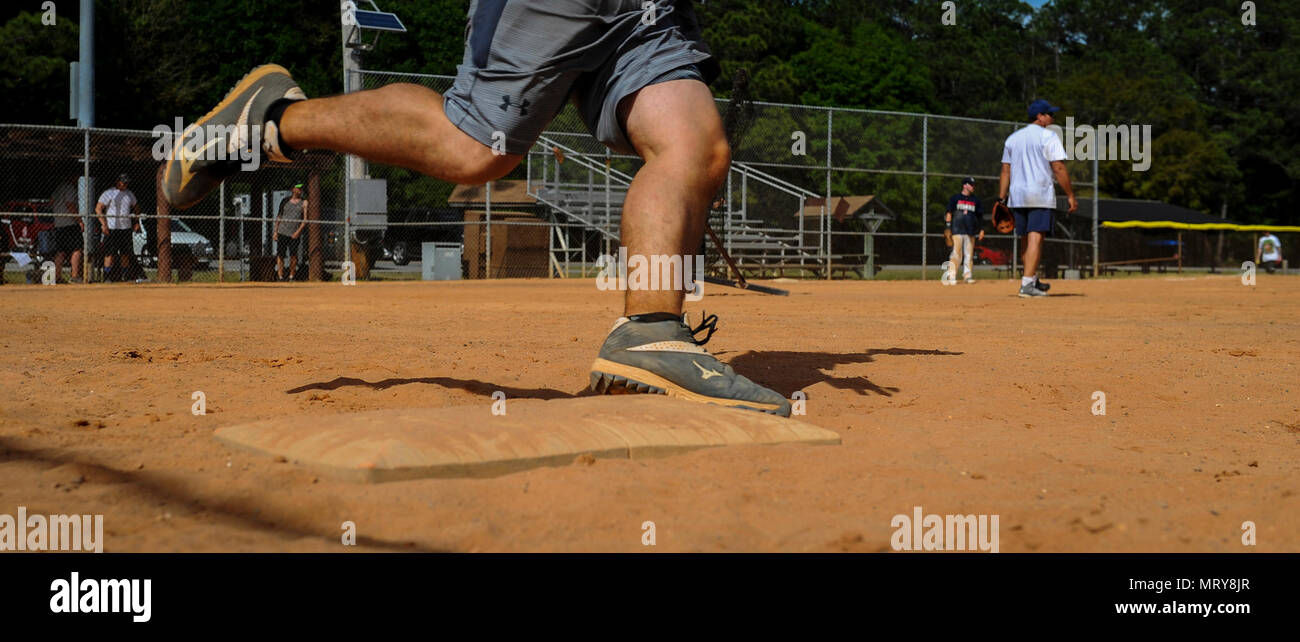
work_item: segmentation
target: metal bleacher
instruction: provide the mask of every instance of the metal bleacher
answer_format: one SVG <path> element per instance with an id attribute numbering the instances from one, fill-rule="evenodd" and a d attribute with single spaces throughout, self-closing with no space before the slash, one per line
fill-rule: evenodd
<path id="1" fill-rule="evenodd" d="M 585 267 L 589 262 L 588 247 L 593 240 L 603 242 L 608 253 L 610 244 L 619 242 L 622 207 L 633 176 L 608 165 L 606 157 L 582 153 L 543 135 L 537 142 L 543 152 L 534 151 L 530 156 L 529 193 L 549 209 L 552 220 L 570 225 L 556 228 L 552 240 L 552 268 L 567 276 L 574 261 Z M 729 199 L 723 210 L 712 213 L 710 223 L 729 253 L 742 268 L 765 269 L 816 262 L 817 246 L 809 244 L 802 226 L 803 216 L 797 216 L 799 229 L 783 229 L 751 217 L 747 206 L 749 199 L 746 187 L 752 184 L 790 199 L 793 215 L 801 210 L 804 201 L 818 195 L 741 163 L 732 162 L 728 183 L 738 182 L 742 187 L 740 197 Z M 555 170 L 534 171 L 531 166 L 533 157 L 555 165 Z M 573 180 L 573 166 L 586 171 L 586 180 Z M 568 172 L 560 172 L 560 163 L 573 164 Z"/>

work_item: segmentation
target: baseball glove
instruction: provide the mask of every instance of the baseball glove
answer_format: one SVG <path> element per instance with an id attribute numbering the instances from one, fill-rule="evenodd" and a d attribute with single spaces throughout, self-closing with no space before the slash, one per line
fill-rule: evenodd
<path id="1" fill-rule="evenodd" d="M 946 247 L 953 247 L 953 235 L 952 231 L 950 227 L 946 227 L 943 234 Z"/>
<path id="2" fill-rule="evenodd" d="M 993 224 L 999 233 L 1006 234 L 1012 233 L 1015 228 L 1015 224 L 1014 217 L 1008 207 L 1000 200 L 994 202 L 992 213 L 992 220 Z"/>

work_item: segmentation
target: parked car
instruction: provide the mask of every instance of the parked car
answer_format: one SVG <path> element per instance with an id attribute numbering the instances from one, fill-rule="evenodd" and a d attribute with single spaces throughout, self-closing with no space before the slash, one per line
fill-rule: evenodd
<path id="1" fill-rule="evenodd" d="M 389 212 L 388 217 L 389 226 L 384 235 L 383 247 L 384 255 L 398 265 L 406 265 L 412 261 L 421 261 L 422 243 L 429 242 L 463 243 L 463 225 L 455 224 L 463 221 L 462 210 L 454 208 L 403 208 Z"/>
<path id="2" fill-rule="evenodd" d="M 213 244 L 205 237 L 195 232 L 183 221 L 173 217 L 170 222 L 171 232 L 171 242 L 173 253 L 188 252 L 197 260 L 197 265 L 201 267 L 206 266 L 217 257 Z M 157 258 L 147 252 L 148 243 L 146 228 L 142 225 L 140 230 L 133 233 L 133 250 L 137 257 L 141 257 L 141 262 L 151 266 L 156 264 Z"/>
<path id="3" fill-rule="evenodd" d="M 1009 255 L 1007 252 L 993 249 L 980 245 L 975 248 L 976 263 L 983 265 L 1009 265 Z"/>

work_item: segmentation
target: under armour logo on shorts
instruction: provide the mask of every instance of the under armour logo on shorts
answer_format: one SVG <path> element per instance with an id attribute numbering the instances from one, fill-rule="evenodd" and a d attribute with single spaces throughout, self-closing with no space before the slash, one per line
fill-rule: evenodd
<path id="1" fill-rule="evenodd" d="M 502 96 L 502 103 L 500 107 L 503 111 L 507 111 L 512 105 L 510 96 Z M 530 102 L 525 98 L 519 106 L 521 116 L 527 115 Z"/>

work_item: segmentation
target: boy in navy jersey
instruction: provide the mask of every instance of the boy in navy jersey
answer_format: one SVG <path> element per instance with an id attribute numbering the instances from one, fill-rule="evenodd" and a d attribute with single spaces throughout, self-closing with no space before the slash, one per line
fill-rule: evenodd
<path id="1" fill-rule="evenodd" d="M 974 195 L 974 177 L 969 177 L 963 180 L 961 193 L 953 195 L 949 201 L 945 217 L 946 224 L 953 230 L 953 246 L 950 258 L 952 274 L 951 279 L 955 282 L 955 272 L 959 264 L 962 268 L 965 283 L 973 283 L 972 265 L 973 243 L 977 234 L 979 240 L 983 240 L 985 232 L 981 229 L 981 220 L 983 209 L 980 199 Z"/>

